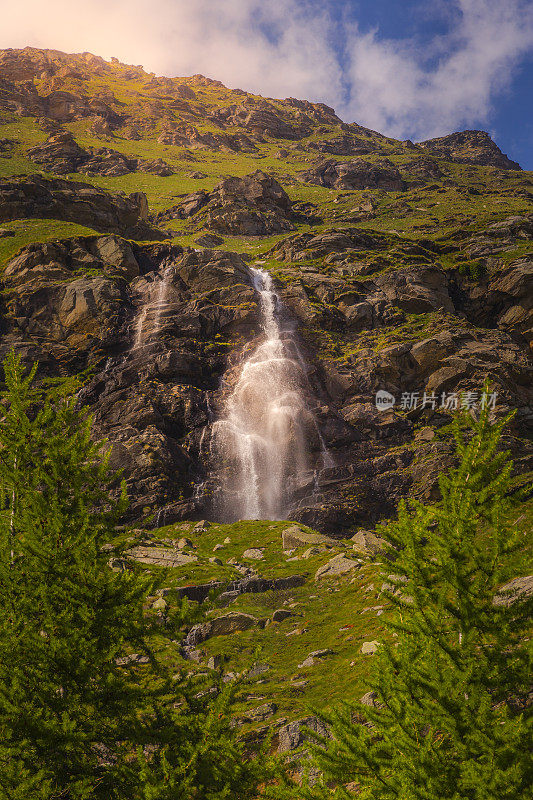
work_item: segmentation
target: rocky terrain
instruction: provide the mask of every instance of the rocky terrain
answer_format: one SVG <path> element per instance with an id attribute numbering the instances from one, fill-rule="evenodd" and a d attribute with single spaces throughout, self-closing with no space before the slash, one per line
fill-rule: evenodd
<path id="1" fill-rule="evenodd" d="M 485 379 L 491 379 L 495 417 L 517 410 L 505 440 L 515 456 L 517 486 L 529 483 L 532 467 L 533 390 L 531 352 L 533 333 L 533 176 L 503 154 L 484 131 L 466 131 L 419 143 L 396 141 L 354 123 L 344 124 L 327 105 L 292 99 L 265 99 L 204 77 L 162 78 L 114 60 L 30 48 L 0 51 L 0 357 L 13 346 L 29 364 L 37 359 L 41 376 L 81 375 L 79 399 L 94 415 L 95 434 L 110 440 L 112 467 L 123 470 L 131 502 L 126 523 L 134 526 L 133 555 L 150 569 L 170 565 L 177 593 L 202 600 L 213 586 L 226 586 L 220 602 L 233 607 L 188 634 L 186 657 L 193 663 L 229 661 L 229 672 L 242 670 L 257 644 L 266 646 L 265 664 L 257 666 L 264 691 L 243 706 L 242 731 L 277 725 L 281 749 L 297 749 L 300 735 L 291 718 L 305 715 L 305 701 L 321 702 L 329 695 L 328 674 L 335 671 L 338 697 L 356 693 L 379 634 L 381 570 L 376 524 L 392 516 L 401 497 L 438 498 L 438 473 L 452 461 L 450 422 L 454 403 L 480 403 Z M 208 435 L 242 359 L 261 335 L 258 301 L 249 268 L 257 264 L 273 275 L 285 317 L 295 328 L 307 369 L 308 401 L 333 464 L 323 469 L 317 444 L 312 467 L 291 490 L 290 522 L 221 524 L 213 516 L 213 471 Z M 379 389 L 393 396 L 395 403 L 383 411 L 374 402 Z M 528 528 L 530 509 L 519 523 Z M 343 601 L 355 593 L 354 606 Z"/>

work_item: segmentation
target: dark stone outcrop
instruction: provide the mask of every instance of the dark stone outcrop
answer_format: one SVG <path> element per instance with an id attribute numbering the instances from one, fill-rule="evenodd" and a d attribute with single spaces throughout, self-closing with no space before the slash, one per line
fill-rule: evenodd
<path id="1" fill-rule="evenodd" d="M 308 144 L 309 149 L 317 151 L 321 153 L 343 156 L 351 156 L 367 154 L 377 149 L 373 143 L 350 134 L 345 133 L 328 139 L 313 141 Z"/>
<path id="2" fill-rule="evenodd" d="M 141 159 L 130 158 L 112 148 L 91 148 L 85 150 L 79 146 L 69 131 L 53 131 L 45 143 L 34 147 L 28 150 L 28 155 L 34 162 L 43 166 L 46 170 L 60 175 L 78 172 L 88 175 L 101 175 L 111 177 L 121 176 L 136 171 L 147 172 L 161 176 L 168 176 L 173 174 L 172 170 L 163 159 L 148 161 Z"/>
<path id="3" fill-rule="evenodd" d="M 382 189 L 386 191 L 401 191 L 405 188 L 403 180 L 397 167 L 386 159 L 373 162 L 366 161 L 362 159 L 355 159 L 345 162 L 336 162 L 330 158 L 320 162 L 310 169 L 299 174 L 300 181 L 336 189 Z"/>
<path id="4" fill-rule="evenodd" d="M 454 133 L 449 135 L 420 142 L 419 146 L 425 148 L 441 158 L 459 163 L 463 163 L 497 167 L 501 169 L 510 169 L 517 170 L 521 169 L 519 164 L 506 156 L 485 131 L 477 130 L 468 130 Z"/>
<path id="5" fill-rule="evenodd" d="M 295 227 L 292 221 L 295 217 L 289 197 L 281 185 L 271 176 L 260 170 L 241 178 L 233 177 L 224 179 L 210 193 L 204 190 L 185 196 L 179 204 L 157 215 L 154 220 L 159 224 L 173 218 L 183 219 L 193 217 L 201 211 L 205 216 L 205 227 L 217 233 L 225 235 L 267 235 L 291 230 Z"/>
<path id="6" fill-rule="evenodd" d="M 26 177 L 5 179 L 0 181 L 0 222 L 29 218 L 54 219 L 77 223 L 98 231 L 114 232 L 136 239 L 162 239 L 166 236 L 148 223 L 148 206 L 146 196 L 138 191 L 127 196 L 122 193 L 111 193 L 88 184 L 58 179 L 50 179 L 35 175 Z"/>

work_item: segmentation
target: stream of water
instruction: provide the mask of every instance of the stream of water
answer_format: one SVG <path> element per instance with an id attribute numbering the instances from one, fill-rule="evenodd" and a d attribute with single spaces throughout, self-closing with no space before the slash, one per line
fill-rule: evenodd
<path id="1" fill-rule="evenodd" d="M 138 316 L 136 322 L 134 332 L 133 350 L 138 350 L 143 347 L 148 343 L 154 341 L 158 336 L 161 324 L 161 315 L 166 303 L 169 287 L 173 274 L 173 269 L 172 265 L 168 265 L 163 271 L 162 275 L 155 282 L 149 286 L 146 299 L 143 304 L 142 310 Z"/>
<path id="2" fill-rule="evenodd" d="M 222 466 L 219 503 L 222 517 L 226 519 L 283 519 L 288 509 L 292 490 L 300 478 L 311 470 L 311 449 L 322 450 L 322 466 L 329 466 L 331 462 L 314 418 L 306 403 L 307 378 L 305 364 L 291 330 L 283 327 L 280 301 L 268 272 L 250 267 L 253 284 L 259 295 L 263 333 L 263 340 L 243 361 L 235 384 L 226 401 L 224 415 L 212 425 L 211 452 L 215 461 Z"/>

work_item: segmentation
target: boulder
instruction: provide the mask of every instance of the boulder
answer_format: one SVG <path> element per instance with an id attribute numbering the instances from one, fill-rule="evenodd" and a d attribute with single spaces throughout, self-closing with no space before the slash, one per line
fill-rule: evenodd
<path id="1" fill-rule="evenodd" d="M 332 159 L 325 159 L 310 169 L 299 174 L 300 181 L 336 189 L 360 190 L 371 189 L 381 189 L 387 191 L 401 191 L 406 187 L 397 167 L 386 159 L 373 162 L 357 159 L 345 162 L 338 162 Z"/>
<path id="2" fill-rule="evenodd" d="M 316 533 L 312 533 L 304 531 L 297 525 L 293 525 L 283 530 L 282 535 L 282 546 L 284 550 L 289 550 L 300 547 L 307 547 L 315 545 L 338 546 L 339 542 L 324 535 Z"/>
<path id="3" fill-rule="evenodd" d="M 227 614 L 197 625 L 193 626 L 183 641 L 183 645 L 187 647 L 193 647 L 210 638 L 221 635 L 229 635 L 246 630 L 263 624 L 263 621 L 251 615 L 236 612 Z"/>
<path id="4" fill-rule="evenodd" d="M 382 538 L 377 536 L 373 531 L 360 530 L 350 539 L 353 543 L 353 550 L 367 556 L 375 556 L 387 551 L 387 544 Z"/>
<path id="5" fill-rule="evenodd" d="M 114 232 L 132 239 L 158 239 L 166 238 L 164 234 L 151 226 L 148 222 L 148 206 L 146 196 L 138 191 L 127 196 L 121 193 L 112 193 L 85 183 L 43 177 L 39 175 L 31 175 L 0 180 L 0 222 L 30 218 L 54 219 L 77 223 L 98 231 Z"/>
<path id="6" fill-rule="evenodd" d="M 411 267 L 380 275 L 375 280 L 376 284 L 386 296 L 390 304 L 399 308 L 406 312 L 415 314 L 434 311 L 442 309 L 450 312 L 454 312 L 454 306 L 448 292 L 448 280 L 445 272 L 441 269 L 430 266 L 425 267 Z"/>
<path id="7" fill-rule="evenodd" d="M 278 711 L 278 706 L 272 702 L 268 702 L 254 708 L 247 710 L 240 720 L 245 723 L 255 723 L 264 721 L 274 715 Z"/>
<path id="8" fill-rule="evenodd" d="M 243 558 L 255 560 L 259 560 L 264 559 L 264 555 L 261 549 L 255 548 L 250 548 L 243 552 Z"/>
<path id="9" fill-rule="evenodd" d="M 168 548 L 145 546 L 139 545 L 129 550 L 128 555 L 136 561 L 140 563 L 156 566 L 171 568 L 187 565 L 198 561 L 197 556 L 183 552 L 177 548 Z"/>
<path id="10" fill-rule="evenodd" d="M 348 558 L 343 554 L 339 554 L 318 569 L 315 575 L 315 581 L 322 580 L 320 579 L 338 577 L 360 568 L 361 564 L 359 561 Z"/>
<path id="11" fill-rule="evenodd" d="M 372 640 L 374 641 L 364 642 L 361 648 L 360 652 L 365 655 L 373 655 L 377 652 L 379 645 L 380 647 L 380 642 L 376 640 Z"/>
<path id="12" fill-rule="evenodd" d="M 520 577 L 514 579 L 502 586 L 494 598 L 494 605 L 499 606 L 504 606 L 508 607 L 518 601 L 523 602 L 533 596 L 533 575 Z"/>
<path id="13" fill-rule="evenodd" d="M 272 618 L 273 622 L 281 622 L 288 618 L 294 616 L 293 612 L 292 612 L 287 609 L 278 609 L 273 612 Z"/>
<path id="14" fill-rule="evenodd" d="M 285 753 L 300 748 L 305 742 L 307 738 L 306 728 L 321 736 L 327 738 L 331 738 L 329 731 L 325 724 L 318 718 L 314 716 L 310 716 L 305 718 L 291 722 L 279 729 L 279 734 L 278 753 Z"/>

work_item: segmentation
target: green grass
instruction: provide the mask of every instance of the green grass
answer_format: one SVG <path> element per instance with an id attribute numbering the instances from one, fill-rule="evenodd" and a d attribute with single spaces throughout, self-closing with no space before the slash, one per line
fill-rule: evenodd
<path id="1" fill-rule="evenodd" d="M 0 228 L 14 231 L 15 235 L 0 238 L 0 269 L 24 247 L 37 242 L 43 242 L 55 239 L 62 239 L 80 236 L 97 235 L 94 230 L 74 223 L 45 219 L 29 219 L 0 223 Z"/>
<path id="2" fill-rule="evenodd" d="M 245 521 L 229 525 L 213 525 L 201 534 L 194 534 L 194 523 L 183 523 L 157 530 L 157 539 L 187 537 L 192 539 L 199 562 L 172 570 L 167 575 L 169 587 L 200 583 L 213 579 L 224 580 L 239 578 L 240 574 L 225 562 L 232 558 L 251 566 L 265 577 L 279 577 L 298 574 L 307 576 L 305 585 L 291 590 L 242 595 L 226 609 L 216 610 L 216 614 L 237 611 L 252 614 L 260 619 L 271 619 L 274 609 L 294 604 L 293 616 L 280 623 L 270 623 L 262 630 L 258 628 L 228 636 L 215 637 L 200 645 L 207 658 L 212 655 L 224 655 L 226 671 L 243 672 L 258 658 L 272 667 L 258 688 L 262 698 L 254 704 L 274 700 L 279 707 L 277 717 L 288 715 L 292 718 L 306 713 L 309 704 L 318 706 L 343 699 L 352 700 L 362 695 L 371 657 L 359 653 L 362 642 L 383 637 L 382 617 L 378 617 L 376 611 L 364 610 L 376 605 L 386 605 L 376 597 L 383 580 L 380 564 L 369 563 L 345 577 L 314 582 L 317 568 L 338 553 L 346 551 L 348 557 L 357 557 L 347 543 L 308 558 L 289 561 L 282 549 L 281 532 L 289 522 Z M 333 654 L 307 668 L 298 667 L 311 651 L 332 648 Z M 265 558 L 260 561 L 242 559 L 243 552 L 250 547 L 263 547 Z M 291 685 L 291 677 L 310 681 L 304 690 Z M 222 550 L 212 551 L 215 544 L 223 542 L 227 536 L 232 540 Z M 224 566 L 209 564 L 208 559 L 214 555 L 224 562 Z M 302 634 L 291 636 L 285 635 L 296 629 L 302 629 Z M 297 549 L 294 555 L 301 555 L 306 547 Z M 246 706 L 253 707 L 254 701 L 247 701 Z"/>

